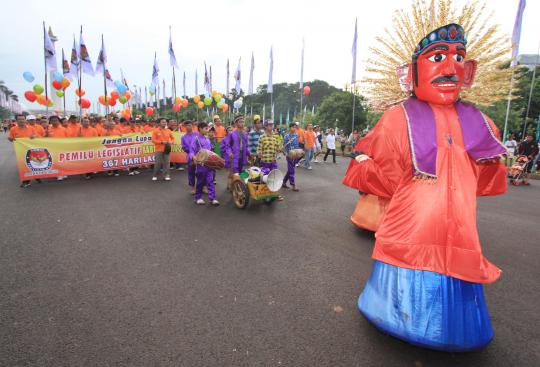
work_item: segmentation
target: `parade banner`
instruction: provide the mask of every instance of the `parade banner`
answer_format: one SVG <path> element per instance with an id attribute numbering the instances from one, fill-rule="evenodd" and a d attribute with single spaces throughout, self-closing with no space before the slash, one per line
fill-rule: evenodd
<path id="1" fill-rule="evenodd" d="M 19 138 L 14 141 L 14 146 L 20 179 L 27 180 L 42 178 L 48 178 L 114 170 L 121 170 L 133 167 L 141 167 L 150 165 L 154 163 L 155 146 L 151 141 L 151 133 L 133 133 L 120 136 L 113 136 L 89 138 Z M 175 141 L 171 148 L 170 161 L 174 163 L 186 163 L 186 155 L 181 149 L 181 133 L 173 132 Z"/>

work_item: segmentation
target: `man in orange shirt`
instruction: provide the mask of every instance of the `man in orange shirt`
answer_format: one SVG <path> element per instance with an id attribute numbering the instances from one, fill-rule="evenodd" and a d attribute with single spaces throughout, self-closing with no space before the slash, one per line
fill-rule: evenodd
<path id="1" fill-rule="evenodd" d="M 70 137 L 78 137 L 80 133 L 80 131 L 81 125 L 78 123 L 77 118 L 74 114 L 69 117 L 67 129 L 67 136 Z"/>
<path id="2" fill-rule="evenodd" d="M 60 124 L 60 120 L 58 116 L 53 115 L 49 117 L 49 121 L 50 125 L 48 129 L 47 130 L 47 137 L 52 138 L 63 138 L 67 137 L 67 132 L 65 128 Z"/>
<path id="3" fill-rule="evenodd" d="M 304 145 L 305 157 L 304 168 L 310 170 L 312 169 L 311 162 L 314 154 L 316 135 L 313 129 L 312 124 L 308 124 L 306 129 L 304 133 Z"/>
<path id="4" fill-rule="evenodd" d="M 127 134 L 132 133 L 132 129 L 128 122 L 129 121 L 125 118 L 123 116 L 120 120 L 120 124 L 116 126 L 121 133 L 122 134 Z"/>
<path id="5" fill-rule="evenodd" d="M 219 144 L 223 139 L 224 139 L 227 134 L 226 128 L 224 127 L 220 118 L 218 114 L 213 116 L 214 123 L 215 137 Z"/>
<path id="6" fill-rule="evenodd" d="M 82 120 L 81 125 L 79 136 L 80 137 L 88 138 L 93 137 L 97 137 L 99 136 L 96 129 L 94 127 L 90 126 L 90 121 L 88 118 L 84 117 Z"/>
<path id="7" fill-rule="evenodd" d="M 29 128 L 33 129 L 34 133 L 37 137 L 45 137 L 46 133 L 43 127 L 38 123 L 36 123 L 36 117 L 33 115 L 28 115 L 26 118 L 27 123 Z"/>
<path id="8" fill-rule="evenodd" d="M 158 173 L 161 167 L 163 169 L 165 181 L 170 181 L 170 152 L 172 143 L 174 143 L 174 137 L 171 131 L 167 127 L 167 120 L 164 118 L 158 118 L 158 127 L 154 131 L 152 135 L 152 141 L 155 145 L 155 158 L 152 181 L 156 181 Z"/>
<path id="9" fill-rule="evenodd" d="M 25 118 L 21 113 L 16 116 L 16 125 L 12 127 L 9 131 L 9 135 L 8 140 L 12 142 L 19 138 L 28 138 L 32 139 L 36 137 L 33 127 L 27 126 Z M 30 186 L 30 180 L 25 180 L 21 182 L 20 187 L 25 188 Z M 41 183 L 41 180 L 38 179 L 37 182 Z"/>

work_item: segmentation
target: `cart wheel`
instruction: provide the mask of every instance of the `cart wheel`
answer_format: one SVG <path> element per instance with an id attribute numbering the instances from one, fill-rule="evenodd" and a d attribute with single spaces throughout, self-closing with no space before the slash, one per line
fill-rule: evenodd
<path id="1" fill-rule="evenodd" d="M 250 196 L 249 191 L 245 183 L 239 180 L 237 180 L 232 182 L 232 193 L 234 202 L 238 209 L 244 209 L 248 206 Z"/>

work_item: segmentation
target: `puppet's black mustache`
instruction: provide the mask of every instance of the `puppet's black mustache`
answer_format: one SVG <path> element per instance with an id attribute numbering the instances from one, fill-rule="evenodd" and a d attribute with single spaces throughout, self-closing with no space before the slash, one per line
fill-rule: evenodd
<path id="1" fill-rule="evenodd" d="M 455 75 L 450 75 L 448 76 L 443 76 L 435 78 L 432 82 L 433 83 L 437 83 L 454 82 L 459 82 L 459 80 L 457 76 Z"/>

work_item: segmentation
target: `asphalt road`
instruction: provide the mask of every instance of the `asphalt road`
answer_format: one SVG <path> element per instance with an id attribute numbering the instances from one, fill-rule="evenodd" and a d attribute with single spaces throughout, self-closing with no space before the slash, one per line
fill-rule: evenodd
<path id="1" fill-rule="evenodd" d="M 314 171 L 298 170 L 299 193 L 285 192 L 285 201 L 270 205 L 254 204 L 244 211 L 236 209 L 224 188 L 224 174 L 218 175 L 220 207 L 196 206 L 187 190 L 185 173 L 175 172 L 172 182 L 151 182 L 149 171 L 134 177 L 97 177 L 89 182 L 77 176 L 63 182 L 51 181 L 20 190 L 11 145 L 0 135 L 0 366 L 416 366 L 540 366 L 540 231 L 540 180 L 527 187 L 511 187 L 507 196 L 479 199 L 478 225 L 485 255 L 505 272 L 498 282 L 485 288 L 496 336 L 488 347 L 475 353 L 451 354 L 417 348 L 380 333 L 359 314 L 355 304 L 371 269 L 372 234 L 357 229 L 348 221 L 358 194 L 340 184 L 348 160 L 341 159 L 338 164 L 315 164 Z"/>

